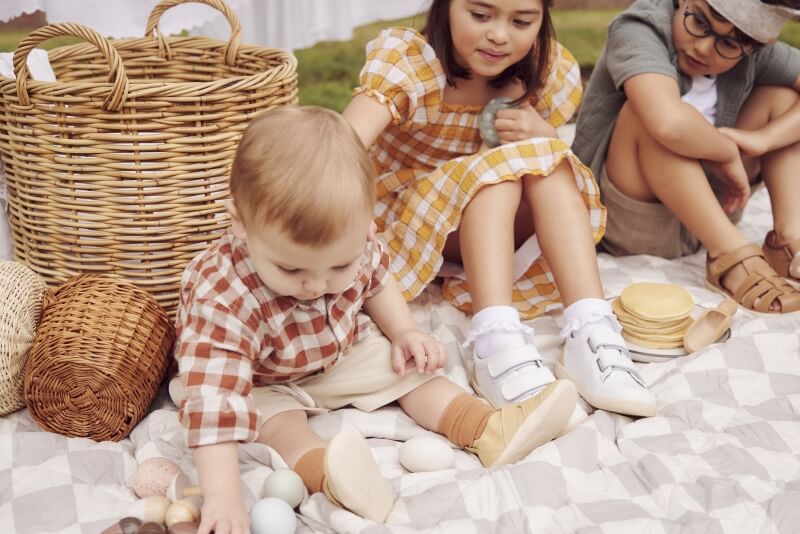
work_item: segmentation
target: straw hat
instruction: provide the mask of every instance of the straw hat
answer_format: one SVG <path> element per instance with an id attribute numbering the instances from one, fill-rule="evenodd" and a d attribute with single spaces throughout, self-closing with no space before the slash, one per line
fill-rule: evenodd
<path id="1" fill-rule="evenodd" d="M 40 320 L 46 292 L 46 285 L 43 279 L 22 263 L 11 261 L 0 261 L 0 415 L 4 415 L 24 407 L 23 386 L 23 372 L 29 350 L 33 342 Z"/>

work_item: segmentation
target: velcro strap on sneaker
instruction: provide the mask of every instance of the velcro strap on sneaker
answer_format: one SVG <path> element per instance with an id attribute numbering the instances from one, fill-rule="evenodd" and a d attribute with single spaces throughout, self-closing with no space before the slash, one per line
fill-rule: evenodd
<path id="1" fill-rule="evenodd" d="M 492 355 L 489 359 L 488 364 L 489 375 L 493 378 L 497 378 L 513 370 L 532 365 L 539 368 L 542 364 L 541 357 L 535 347 L 531 345 L 526 345 Z"/>
<path id="2" fill-rule="evenodd" d="M 599 349 L 603 348 L 614 349 L 624 353 L 628 355 L 628 349 L 624 339 L 620 334 L 609 330 L 597 330 L 590 333 L 587 339 L 590 348 L 593 353 L 597 353 Z"/>
<path id="3" fill-rule="evenodd" d="M 503 396 L 508 402 L 514 402 L 525 399 L 535 394 L 546 387 L 556 379 L 547 367 L 530 364 L 525 366 L 517 368 L 504 378 L 503 377 L 500 389 Z"/>
<path id="4" fill-rule="evenodd" d="M 645 387 L 644 382 L 631 359 L 625 342 L 621 335 L 611 331 L 601 331 L 597 332 L 592 332 L 587 339 L 590 348 L 597 356 L 596 362 L 601 372 L 606 373 L 613 371 L 620 371 L 628 373 L 640 386 Z"/>

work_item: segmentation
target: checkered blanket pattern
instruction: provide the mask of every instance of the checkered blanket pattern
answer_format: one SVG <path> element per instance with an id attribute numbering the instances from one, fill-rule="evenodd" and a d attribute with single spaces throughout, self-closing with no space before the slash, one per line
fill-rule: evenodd
<path id="1" fill-rule="evenodd" d="M 398 498 L 386 525 L 380 527 L 334 506 L 320 493 L 307 498 L 300 507 L 298 533 L 515 533 L 773 533 L 792 534 L 800 530 L 800 316 L 766 317 L 740 311 L 734 319 L 732 339 L 689 356 L 664 363 L 640 364 L 639 369 L 658 400 L 658 416 L 640 420 L 598 411 L 571 433 L 536 450 L 516 465 L 486 471 L 471 454 L 457 451 L 455 469 L 440 472 L 409 474 L 398 463 L 398 449 L 405 439 L 428 434 L 394 406 L 369 414 L 348 408 L 312 418 L 312 426 L 325 438 L 343 429 L 357 429 L 366 436 Z M 97 443 L 84 439 L 70 439 L 41 431 L 24 410 L 0 419 L 0 532 L 22 534 L 95 534 L 121 516 L 135 499 L 130 487 L 137 463 L 154 456 L 170 457 L 192 477 L 196 473 L 173 407 L 162 390 L 147 418 L 122 443 Z M 599 258 L 607 295 L 615 295 L 631 281 L 671 281 L 687 287 L 700 305 L 715 305 L 720 297 L 704 288 L 704 258 L 700 255 L 670 261 L 649 257 Z M 431 288 L 413 303 L 416 318 L 444 342 L 450 355 L 445 371 L 449 377 L 468 388 L 469 357 L 461 348 L 469 319 L 442 300 L 438 288 Z M 248 499 L 253 503 L 271 469 L 285 465 L 267 446 L 251 444 L 241 447 L 242 481 Z M 562 341 L 558 336 L 560 316 L 552 313 L 531 322 L 544 357 L 551 363 L 558 355 Z M 769 226 L 769 202 L 762 190 L 749 208 L 742 225 L 751 241 L 759 243 Z"/>

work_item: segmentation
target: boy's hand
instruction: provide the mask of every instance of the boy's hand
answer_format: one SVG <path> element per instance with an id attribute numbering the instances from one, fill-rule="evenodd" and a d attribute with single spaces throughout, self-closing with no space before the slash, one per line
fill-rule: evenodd
<path id="1" fill-rule="evenodd" d="M 537 111 L 526 101 L 518 107 L 498 110 L 496 114 L 495 125 L 501 144 L 511 143 L 537 137 L 559 138 L 556 129 L 541 117 Z"/>
<path id="2" fill-rule="evenodd" d="M 709 162 L 712 173 L 727 180 L 727 187 L 724 193 L 722 201 L 722 207 L 726 213 L 732 213 L 739 209 L 743 209 L 748 201 L 750 194 L 750 185 L 748 177 L 741 159 L 738 155 L 733 160 L 725 162 Z"/>
<path id="3" fill-rule="evenodd" d="M 406 376 L 406 361 L 413 359 L 419 373 L 429 374 L 443 367 L 446 360 L 444 347 L 434 338 L 416 329 L 408 329 L 395 334 L 391 337 L 392 345 L 392 365 L 396 373 L 400 376 Z"/>
<path id="4" fill-rule="evenodd" d="M 726 136 L 736 144 L 743 155 L 753 157 L 759 157 L 770 151 L 770 145 L 769 140 L 765 135 L 761 134 L 757 131 L 751 131 L 734 128 L 720 127 L 719 132 Z"/>
<path id="5" fill-rule="evenodd" d="M 238 534 L 250 534 L 250 519 L 242 500 L 234 497 L 222 495 L 209 495 L 204 497 L 201 513 L 201 522 L 197 534 Z"/>

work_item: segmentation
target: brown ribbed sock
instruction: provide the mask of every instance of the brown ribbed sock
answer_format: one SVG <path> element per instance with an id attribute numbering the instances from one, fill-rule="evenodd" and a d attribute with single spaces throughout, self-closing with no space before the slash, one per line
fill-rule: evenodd
<path id="1" fill-rule="evenodd" d="M 489 418 L 495 411 L 492 407 L 467 393 L 463 393 L 454 398 L 446 408 L 440 420 L 438 427 L 438 432 L 448 438 L 451 442 L 460 447 L 472 446 L 476 439 L 483 433 Z"/>
<path id="2" fill-rule="evenodd" d="M 316 448 L 307 452 L 298 460 L 293 469 L 300 477 L 311 494 L 322 491 L 324 476 L 324 460 L 325 448 Z"/>

